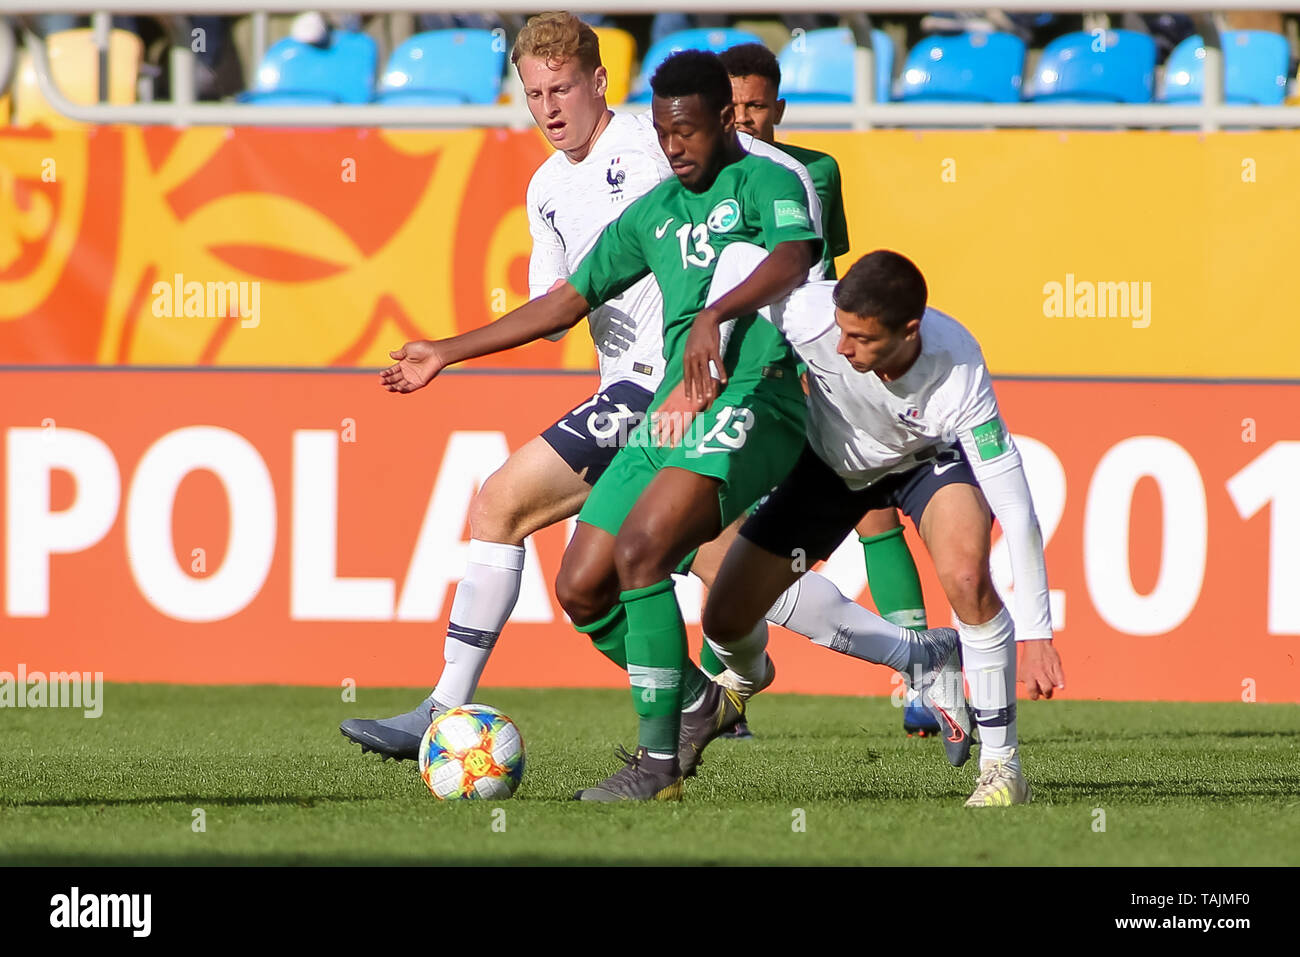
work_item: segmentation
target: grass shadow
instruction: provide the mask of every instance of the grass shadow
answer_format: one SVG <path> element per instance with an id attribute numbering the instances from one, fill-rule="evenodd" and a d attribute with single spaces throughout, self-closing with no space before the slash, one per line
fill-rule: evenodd
<path id="1" fill-rule="evenodd" d="M 347 802 L 352 803 L 384 799 L 376 796 L 331 794 L 327 795 L 295 796 L 290 795 L 260 796 L 218 797 L 186 794 L 182 795 L 149 795 L 119 798 L 89 796 L 73 798 L 53 798 L 29 800 L 12 800 L 0 801 L 0 808 L 39 807 L 123 807 L 159 804 L 183 804 L 196 807 L 226 807 L 276 805 L 312 807 L 319 803 Z"/>

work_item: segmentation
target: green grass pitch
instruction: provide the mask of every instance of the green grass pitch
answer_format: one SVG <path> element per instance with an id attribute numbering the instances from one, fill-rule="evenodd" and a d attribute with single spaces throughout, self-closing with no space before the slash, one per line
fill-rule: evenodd
<path id="1" fill-rule="evenodd" d="M 766 864 L 1294 865 L 1300 862 L 1300 707 L 1290 705 L 1020 702 L 1020 727 L 1034 804 L 1010 809 L 966 810 L 960 806 L 973 785 L 975 761 L 962 770 L 948 767 L 938 741 L 904 738 L 898 712 L 887 699 L 765 694 L 750 709 L 756 742 L 716 741 L 681 804 L 590 806 L 566 800 L 615 769 L 614 743 L 634 743 L 634 718 L 626 691 L 487 689 L 480 697 L 511 714 L 526 738 L 527 766 L 521 791 L 511 801 L 440 803 L 427 794 L 412 762 L 382 762 L 341 738 L 336 724 L 350 716 L 381 716 L 408 709 L 421 690 L 359 689 L 356 704 L 342 702 L 338 688 L 107 686 L 102 717 L 88 721 L 77 710 L 0 710 L 0 864 Z"/>

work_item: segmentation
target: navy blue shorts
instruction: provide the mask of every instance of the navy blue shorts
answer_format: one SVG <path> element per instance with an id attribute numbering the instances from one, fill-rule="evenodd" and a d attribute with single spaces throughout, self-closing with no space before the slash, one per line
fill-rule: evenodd
<path id="1" fill-rule="evenodd" d="M 741 528 L 739 533 L 756 546 L 777 555 L 793 555 L 799 548 L 810 562 L 827 559 L 868 511 L 885 508 L 899 508 L 919 527 L 921 516 L 932 497 L 942 487 L 952 484 L 979 485 L 961 447 L 956 444 L 941 448 L 910 470 L 889 475 L 862 490 L 853 490 L 807 445 L 786 479 L 758 506 Z"/>
<path id="2" fill-rule="evenodd" d="M 653 393 L 631 382 L 617 381 L 567 413 L 542 433 L 542 437 L 576 473 L 581 474 L 588 485 L 594 485 L 626 441 L 627 437 L 644 418 L 653 398 Z"/>

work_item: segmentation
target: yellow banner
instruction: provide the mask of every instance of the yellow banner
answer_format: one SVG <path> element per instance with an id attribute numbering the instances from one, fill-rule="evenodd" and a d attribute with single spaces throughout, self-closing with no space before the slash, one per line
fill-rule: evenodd
<path id="1" fill-rule="evenodd" d="M 873 248 L 893 248 L 915 260 L 928 279 L 931 305 L 951 313 L 977 334 L 995 374 L 1244 378 L 1300 378 L 1300 329 L 1290 280 L 1300 268 L 1300 131 L 1242 133 L 989 131 L 955 132 L 873 131 L 863 134 L 786 132 L 782 138 L 836 155 L 842 169 L 852 249 L 839 268 Z"/>
<path id="2" fill-rule="evenodd" d="M 0 133 L 0 363 L 53 364 L 372 367 L 386 363 L 388 350 L 408 338 L 446 335 L 483 325 L 525 300 L 528 248 L 525 185 L 549 150 L 535 132 L 107 128 L 69 131 L 16 130 Z M 912 257 L 927 275 L 932 304 L 953 314 L 978 334 L 995 374 L 1139 377 L 1294 378 L 1300 368 L 1300 330 L 1293 318 L 1288 280 L 1300 252 L 1300 131 L 1250 133 L 990 131 L 782 132 L 782 138 L 834 154 L 841 164 L 853 251 L 839 266 L 874 248 L 889 247 Z M 587 370 L 595 365 L 589 339 L 579 331 L 560 343 L 538 343 L 483 365 Z"/>

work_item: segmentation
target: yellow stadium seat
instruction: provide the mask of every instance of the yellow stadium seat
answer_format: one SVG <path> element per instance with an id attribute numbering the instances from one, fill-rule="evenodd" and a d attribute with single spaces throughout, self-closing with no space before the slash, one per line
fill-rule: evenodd
<path id="1" fill-rule="evenodd" d="M 783 50 L 792 38 L 791 31 L 778 19 L 740 19 L 733 24 L 735 29 L 755 34 L 760 37 L 764 45 L 774 52 Z"/>
<path id="2" fill-rule="evenodd" d="M 619 105 L 625 102 L 629 93 L 636 55 L 635 41 L 631 34 L 621 29 L 597 26 L 594 30 L 599 40 L 601 60 L 608 74 L 608 86 L 606 96 L 608 105 Z"/>
<path id="3" fill-rule="evenodd" d="M 91 28 L 58 31 L 45 38 L 54 82 L 67 98 L 79 104 L 98 103 L 98 55 Z M 108 102 L 118 105 L 134 104 L 143 49 L 141 39 L 130 31 L 115 29 L 110 33 Z M 30 57 L 25 51 L 20 57 L 14 83 L 14 123 L 23 126 L 40 123 L 53 127 L 70 127 L 82 125 L 57 112 L 41 94 Z"/>

